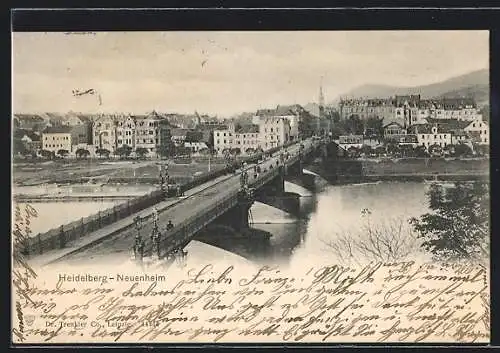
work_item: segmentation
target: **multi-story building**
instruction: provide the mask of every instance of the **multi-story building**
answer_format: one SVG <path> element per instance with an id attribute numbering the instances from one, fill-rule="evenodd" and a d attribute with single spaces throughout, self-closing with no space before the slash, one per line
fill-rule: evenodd
<path id="1" fill-rule="evenodd" d="M 407 133 L 406 129 L 400 123 L 396 122 L 391 122 L 383 127 L 384 131 L 384 139 L 387 141 L 391 140 L 394 141 L 399 141 L 399 140 L 402 135 L 406 135 Z"/>
<path id="2" fill-rule="evenodd" d="M 396 96 L 385 99 L 341 99 L 340 106 L 340 114 L 343 119 L 349 118 L 352 115 L 357 115 L 362 119 L 366 119 L 372 116 L 383 118 L 385 122 L 395 121 L 405 126 L 417 124 L 425 124 L 427 118 L 442 119 L 453 119 L 469 121 L 477 120 L 482 118 L 476 104 L 473 99 L 465 98 L 421 99 L 421 95 L 408 95 L 404 96 Z"/>
<path id="3" fill-rule="evenodd" d="M 424 146 L 428 149 L 430 146 L 437 145 L 441 147 L 445 147 L 452 143 L 452 134 L 449 130 L 444 127 L 437 124 L 420 124 L 412 126 L 411 130 L 417 137 L 417 141 L 418 145 Z"/>
<path id="4" fill-rule="evenodd" d="M 197 153 L 203 150 L 208 150 L 208 147 L 206 143 L 204 142 L 185 142 L 184 145 L 184 147 L 188 149 L 193 153 Z"/>
<path id="5" fill-rule="evenodd" d="M 172 139 L 172 128 L 168 120 L 164 119 L 159 121 L 158 125 L 159 131 L 159 143 L 157 147 L 157 150 L 160 155 L 165 157 L 174 155 L 175 151 L 175 145 Z"/>
<path id="6" fill-rule="evenodd" d="M 125 146 L 129 146 L 134 150 L 136 147 L 135 130 L 136 132 L 135 122 L 132 116 L 129 116 L 124 119 L 116 120 L 116 149 Z"/>
<path id="7" fill-rule="evenodd" d="M 257 125 L 250 125 L 246 126 L 242 126 L 238 131 L 234 133 L 233 144 L 233 148 L 239 148 L 242 153 L 247 154 L 251 154 L 260 147 L 260 143 L 259 126 Z"/>
<path id="8" fill-rule="evenodd" d="M 115 121 L 111 117 L 107 116 L 101 116 L 94 120 L 92 127 L 93 134 L 92 143 L 94 146 L 95 150 L 106 150 L 111 153 L 115 153 L 116 149 L 116 128 Z"/>
<path id="9" fill-rule="evenodd" d="M 352 147 L 359 148 L 363 146 L 364 139 L 363 135 L 354 135 L 350 134 L 352 135 L 343 135 L 339 136 L 339 141 L 338 143 L 340 147 L 346 150 Z"/>
<path id="10" fill-rule="evenodd" d="M 479 138 L 479 143 L 482 144 L 489 144 L 489 126 L 487 122 L 478 119 L 469 123 L 465 128 L 464 126 L 464 131 Z"/>
<path id="11" fill-rule="evenodd" d="M 65 150 L 69 153 L 72 149 L 72 143 L 71 128 L 66 126 L 61 126 L 57 127 L 49 127 L 44 130 L 42 134 L 42 149 L 45 150 L 57 153 L 60 150 Z"/>
<path id="12" fill-rule="evenodd" d="M 261 118 L 259 121 L 259 133 L 260 145 L 263 150 L 266 150 L 283 145 L 290 141 L 290 133 L 291 129 L 289 120 L 286 118 L 277 118 L 274 117 L 270 118 Z"/>
<path id="13" fill-rule="evenodd" d="M 214 130 L 214 150 L 218 153 L 222 154 L 229 150 L 233 149 L 234 128 L 234 124 L 229 124 L 228 128 L 222 129 L 218 129 Z"/>
<path id="14" fill-rule="evenodd" d="M 259 125 L 261 124 L 261 121 L 265 121 L 266 119 L 273 118 L 284 119 L 288 120 L 290 126 L 289 139 L 291 141 L 297 140 L 299 137 L 299 133 L 300 115 L 305 112 L 304 108 L 299 105 L 293 105 L 289 106 L 278 106 L 274 109 L 261 109 L 256 112 L 256 114 L 252 120 L 254 124 Z"/>
<path id="15" fill-rule="evenodd" d="M 224 153 L 229 150 L 233 151 L 237 150 L 243 154 L 250 154 L 261 148 L 265 149 L 261 144 L 261 136 L 259 132 L 259 125 L 245 125 L 236 130 L 234 124 L 228 124 L 228 129 L 214 130 L 214 148 L 217 153 Z"/>
<path id="16" fill-rule="evenodd" d="M 157 152 L 156 148 L 159 143 L 159 119 L 155 117 L 147 116 L 135 116 L 135 150 L 142 148 L 146 149 L 149 156 L 155 156 Z"/>

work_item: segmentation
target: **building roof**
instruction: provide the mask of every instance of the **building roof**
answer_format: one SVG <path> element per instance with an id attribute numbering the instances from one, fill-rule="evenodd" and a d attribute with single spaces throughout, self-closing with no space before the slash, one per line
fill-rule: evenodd
<path id="1" fill-rule="evenodd" d="M 426 119 L 429 124 L 436 124 L 440 127 L 445 130 L 458 130 L 463 129 L 472 123 L 469 121 L 465 121 L 454 119 L 440 119 L 428 118 Z"/>
<path id="2" fill-rule="evenodd" d="M 36 114 L 14 114 L 14 118 L 16 118 L 21 122 L 41 122 L 45 121 L 42 117 Z"/>
<path id="3" fill-rule="evenodd" d="M 174 136 L 184 136 L 188 133 L 186 132 L 192 131 L 192 129 L 182 128 L 172 128 L 171 131 L 171 135 Z"/>
<path id="4" fill-rule="evenodd" d="M 402 130 L 403 126 L 401 123 L 394 121 L 392 121 L 388 123 L 383 126 L 384 129 L 392 125 L 396 125 L 400 128 L 401 128 Z"/>
<path id="5" fill-rule="evenodd" d="M 52 133 L 50 134 L 59 133 L 71 133 L 72 129 L 72 127 L 66 126 L 56 126 L 54 127 L 49 127 L 44 130 L 43 133 Z"/>
<path id="6" fill-rule="evenodd" d="M 278 105 L 276 108 L 272 109 L 261 109 L 257 110 L 256 114 L 257 116 L 266 117 L 281 116 L 298 115 L 299 113 L 305 111 L 303 107 L 297 104 L 293 104 L 295 105 Z"/>
<path id="7" fill-rule="evenodd" d="M 259 126 L 254 124 L 250 124 L 248 125 L 241 125 L 237 131 L 234 132 L 240 134 L 245 133 L 258 133 L 259 131 Z"/>

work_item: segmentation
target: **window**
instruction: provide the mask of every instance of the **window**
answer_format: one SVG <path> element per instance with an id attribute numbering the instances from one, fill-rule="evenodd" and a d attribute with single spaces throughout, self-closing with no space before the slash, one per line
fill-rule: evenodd
<path id="1" fill-rule="evenodd" d="M 434 135 L 434 139 L 437 139 L 437 135 Z"/>

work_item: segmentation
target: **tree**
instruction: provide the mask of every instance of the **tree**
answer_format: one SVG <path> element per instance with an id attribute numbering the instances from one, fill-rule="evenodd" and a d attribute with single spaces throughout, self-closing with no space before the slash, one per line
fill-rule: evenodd
<path id="1" fill-rule="evenodd" d="M 389 155 L 394 155 L 392 156 L 399 154 L 401 151 L 400 145 L 396 143 L 392 141 L 386 144 L 386 150 Z"/>
<path id="2" fill-rule="evenodd" d="M 377 146 L 375 149 L 375 153 L 379 156 L 380 156 L 386 153 L 386 148 L 382 146 Z"/>
<path id="3" fill-rule="evenodd" d="M 433 254 L 435 258 L 442 261 L 463 259 L 474 260 L 489 258 L 489 188 L 487 182 L 477 181 L 468 183 L 456 182 L 452 188 L 445 189 L 442 185 L 433 184 L 427 194 L 429 198 L 429 205 L 432 212 L 424 214 L 419 218 L 412 218 L 410 222 L 419 234 L 419 238 L 423 239 L 422 247 Z"/>
<path id="4" fill-rule="evenodd" d="M 422 158 L 427 157 L 429 156 L 427 151 L 425 147 L 426 146 L 420 145 L 416 147 L 415 147 L 414 151 L 414 155 L 417 157 Z"/>
<path id="5" fill-rule="evenodd" d="M 467 145 L 463 143 L 460 143 L 454 146 L 455 147 L 454 156 L 457 157 L 465 157 L 472 156 L 472 149 Z"/>
<path id="6" fill-rule="evenodd" d="M 405 144 L 400 146 L 400 150 L 403 157 L 413 157 L 415 154 L 413 146 L 409 144 Z"/>
<path id="7" fill-rule="evenodd" d="M 371 146 L 364 144 L 366 145 L 362 145 L 361 150 L 362 153 L 366 155 L 364 156 L 370 156 L 373 150 Z"/>
<path id="8" fill-rule="evenodd" d="M 383 136 L 383 118 L 375 117 L 377 116 L 373 116 L 368 118 L 365 122 L 364 131 L 365 129 L 365 135 L 372 137 L 379 137 Z"/>
<path id="9" fill-rule="evenodd" d="M 54 152 L 52 151 L 47 150 L 43 150 L 39 153 L 41 153 L 42 157 L 49 159 L 53 159 L 55 156 Z"/>
<path id="10" fill-rule="evenodd" d="M 477 155 L 480 156 L 484 156 L 489 154 L 489 146 L 487 145 L 475 144 L 474 149 L 475 150 Z"/>
<path id="11" fill-rule="evenodd" d="M 255 151 L 253 148 L 247 148 L 245 151 L 246 154 L 250 155 L 256 152 Z"/>
<path id="12" fill-rule="evenodd" d="M 132 151 L 132 147 L 131 147 L 127 145 L 124 145 L 116 149 L 115 154 L 116 155 L 120 156 L 122 158 L 126 158 L 130 155 Z"/>
<path id="13" fill-rule="evenodd" d="M 347 151 L 348 151 L 349 157 L 354 158 L 358 158 L 360 154 L 360 149 L 355 146 L 350 146 Z"/>
<path id="14" fill-rule="evenodd" d="M 144 158 L 148 153 L 148 150 L 146 148 L 140 147 L 138 149 L 137 147 L 135 151 L 136 155 L 140 158 Z"/>
<path id="15" fill-rule="evenodd" d="M 22 155 L 26 154 L 27 150 L 25 145 L 21 139 L 15 138 L 13 142 L 13 152 L 16 154 L 22 154 Z"/>
<path id="16" fill-rule="evenodd" d="M 60 149 L 57 151 L 57 155 L 58 155 L 64 158 L 65 157 L 69 154 L 69 151 L 64 149 Z"/>
<path id="17" fill-rule="evenodd" d="M 105 158 L 109 158 L 110 152 L 109 150 L 101 148 L 100 148 L 96 150 L 96 154 L 98 154 L 102 159 L 103 155 Z"/>
<path id="18" fill-rule="evenodd" d="M 358 135 L 362 135 L 364 132 L 364 124 L 360 117 L 358 115 L 354 114 L 355 115 L 351 115 L 345 122 L 346 132 L 349 134 Z"/>
<path id="19" fill-rule="evenodd" d="M 428 147 L 429 154 L 437 156 L 442 155 L 443 151 L 441 146 L 437 144 L 434 144 Z"/>
<path id="20" fill-rule="evenodd" d="M 358 265 L 363 265 L 371 261 L 379 262 L 407 261 L 411 255 L 418 253 L 420 244 L 417 234 L 408 223 L 406 219 L 398 217 L 383 217 L 385 221 L 374 223 L 371 219 L 371 211 L 364 208 L 361 212 L 361 226 L 357 232 L 345 231 L 334 234 L 328 239 L 321 239 L 327 246 L 334 256 L 334 261 L 346 266 Z"/>
<path id="21" fill-rule="evenodd" d="M 88 150 L 81 148 L 80 148 L 76 150 L 75 154 L 77 158 L 88 158 L 86 157 L 90 156 L 90 152 Z"/>
<path id="22" fill-rule="evenodd" d="M 185 142 L 200 142 L 203 138 L 203 133 L 200 131 L 187 131 L 186 134 Z"/>
<path id="23" fill-rule="evenodd" d="M 236 156 L 241 154 L 241 149 L 237 147 L 236 148 L 232 148 L 231 150 L 231 154 L 232 154 Z"/>

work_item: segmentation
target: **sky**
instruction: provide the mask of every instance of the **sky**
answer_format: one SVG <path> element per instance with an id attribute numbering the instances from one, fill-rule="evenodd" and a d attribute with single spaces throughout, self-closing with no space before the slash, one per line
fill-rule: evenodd
<path id="1" fill-rule="evenodd" d="M 279 104 L 304 104 L 318 101 L 319 88 L 321 81 L 327 103 L 340 95 L 362 84 L 381 84 L 399 86 L 415 86 L 433 83 L 476 70 L 489 68 L 489 35 L 487 31 L 327 31 L 249 32 L 201 32 L 120 32 L 74 33 L 13 33 L 13 112 L 129 112 L 138 114 L 152 111 L 215 114 L 222 117 L 241 112 L 274 107 Z M 73 97 L 73 89 L 85 90 L 94 88 L 101 95 L 101 105 L 96 95 Z"/>

